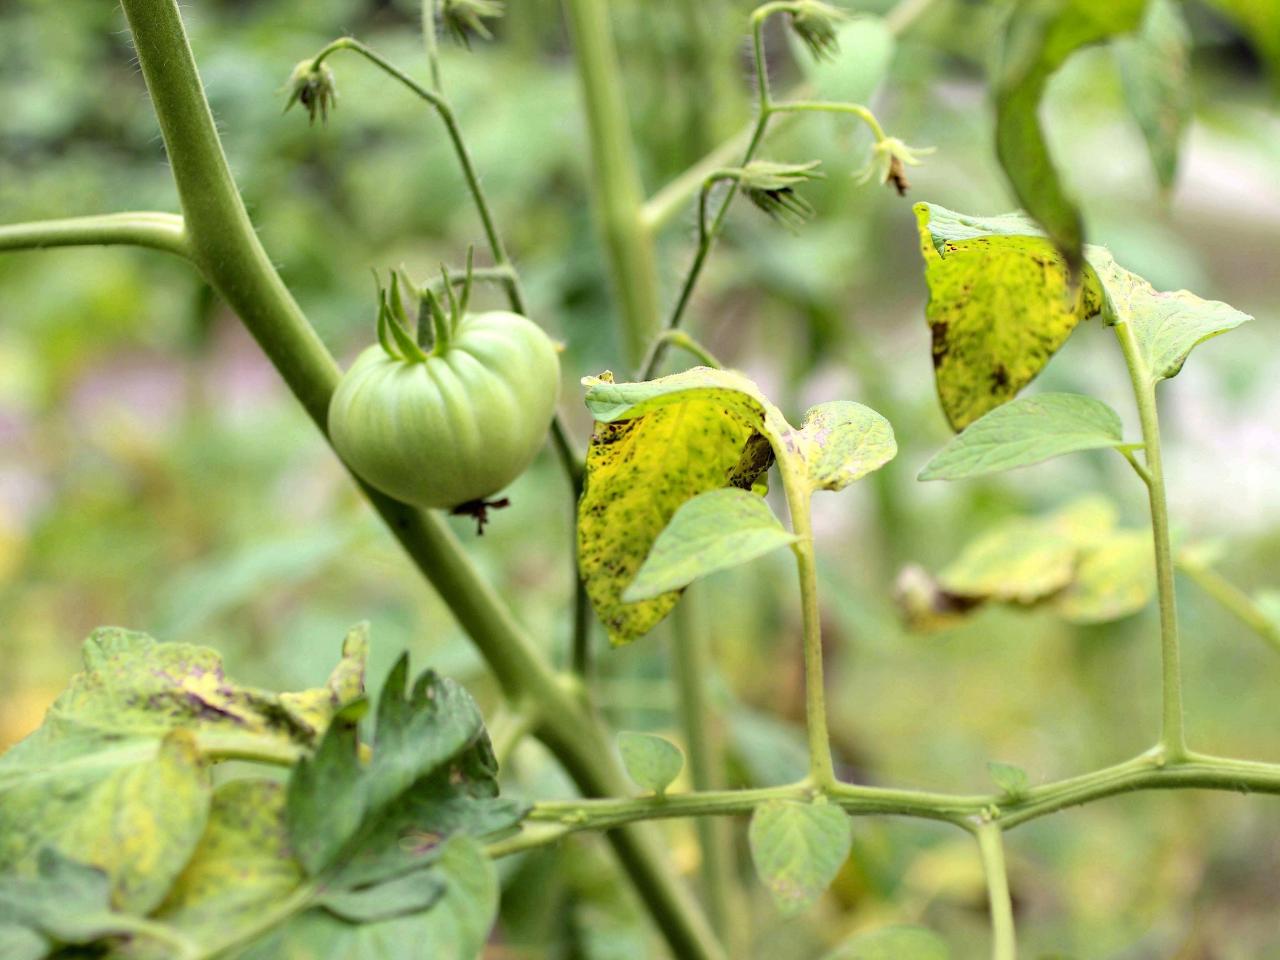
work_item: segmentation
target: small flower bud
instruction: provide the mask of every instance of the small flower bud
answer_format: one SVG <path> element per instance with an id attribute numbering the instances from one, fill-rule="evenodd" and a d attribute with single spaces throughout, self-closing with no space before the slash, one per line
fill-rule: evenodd
<path id="1" fill-rule="evenodd" d="M 930 155 L 936 151 L 933 147 L 922 148 L 909 146 L 898 138 L 887 137 L 874 144 L 871 159 L 858 175 L 858 181 L 864 183 L 873 179 L 882 184 L 892 184 L 900 196 L 906 195 L 910 185 L 906 173 L 906 166 L 915 166 L 921 163 L 920 157 Z"/>
<path id="2" fill-rule="evenodd" d="M 310 122 L 314 123 L 318 114 L 322 123 L 326 122 L 329 110 L 336 107 L 337 95 L 335 79 L 329 68 L 323 63 L 317 65 L 313 60 L 308 59 L 297 64 L 292 72 L 289 82 L 289 98 L 285 108 L 286 112 L 296 103 L 300 103 L 308 111 Z"/>
<path id="3" fill-rule="evenodd" d="M 737 171 L 737 180 L 748 199 L 763 212 L 784 224 L 794 228 L 811 218 L 814 212 L 813 208 L 805 198 L 795 192 L 796 187 L 805 182 L 822 178 L 823 174 L 816 171 L 819 161 L 802 164 L 789 164 L 764 161 L 755 161 Z"/>
<path id="4" fill-rule="evenodd" d="M 820 0 L 800 0 L 791 10 L 790 27 L 817 60 L 832 58 L 838 52 L 837 24 L 848 18 L 844 11 Z"/>
<path id="5" fill-rule="evenodd" d="M 476 35 L 486 40 L 492 39 L 492 34 L 484 21 L 500 17 L 504 15 L 503 3 L 499 0 L 442 0 L 440 11 L 443 25 L 456 41 L 469 48 L 471 35 Z"/>

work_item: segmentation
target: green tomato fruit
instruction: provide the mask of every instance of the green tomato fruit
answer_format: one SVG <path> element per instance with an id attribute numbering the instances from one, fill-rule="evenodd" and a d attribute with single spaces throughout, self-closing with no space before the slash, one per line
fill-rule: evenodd
<path id="1" fill-rule="evenodd" d="M 377 343 L 362 352 L 340 382 L 330 404 L 328 423 L 331 440 L 345 463 L 367 483 L 396 499 L 427 508 L 449 509 L 484 499 L 504 488 L 527 468 L 545 440 L 558 400 L 559 362 L 555 345 L 537 325 L 515 313 L 497 311 L 462 316 L 445 346 L 421 359 L 402 359 Z"/>

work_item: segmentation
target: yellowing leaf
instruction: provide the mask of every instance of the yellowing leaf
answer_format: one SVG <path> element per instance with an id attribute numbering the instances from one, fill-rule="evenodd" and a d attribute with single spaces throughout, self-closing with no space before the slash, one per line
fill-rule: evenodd
<path id="1" fill-rule="evenodd" d="M 777 435 L 789 428 L 748 379 L 732 372 L 697 368 L 687 372 L 640 384 L 618 384 L 589 377 L 586 401 L 598 423 L 587 454 L 587 480 L 579 508 L 579 567 L 595 610 L 614 644 L 624 644 L 646 633 L 668 614 L 679 598 L 675 591 L 630 603 L 623 600 L 623 592 L 631 585 L 658 536 L 680 506 L 699 493 L 734 485 L 750 489 L 769 460 L 751 437 L 767 432 Z"/>
<path id="2" fill-rule="evenodd" d="M 97 785 L 78 814 L 62 830 L 56 845 L 69 858 L 102 869 L 109 877 L 112 904 L 125 912 L 145 915 L 158 906 L 195 849 L 206 824 L 211 796 L 208 770 L 198 751 L 193 733 L 176 729 L 163 740 L 153 760 L 119 770 Z"/>
<path id="3" fill-rule="evenodd" d="M 1076 623 L 1096 623 L 1113 621 L 1138 612 L 1150 602 L 1155 592 L 1155 579 L 1152 540 L 1146 531 L 1119 531 L 1083 555 L 1072 582 L 1053 602 L 1054 609 L 1067 620 Z"/>
<path id="4" fill-rule="evenodd" d="M 1036 520 L 1016 519 L 995 527 L 971 543 L 956 560 L 941 572 L 938 579 L 945 591 L 962 596 L 1025 604 L 1033 603 L 1064 588 L 1072 579 L 1077 550 L 1071 540 Z"/>
<path id="5" fill-rule="evenodd" d="M 1035 234 L 1035 228 L 1018 217 L 993 218 L 989 224 L 923 202 L 915 206 L 930 295 L 926 313 L 932 334 L 932 354 L 940 402 L 951 426 L 958 431 L 1012 398 L 1036 376 L 1081 321 L 1097 314 L 1102 309 L 1102 294 L 1096 276 L 1087 270 L 1081 284 L 1071 287 L 1066 263 L 1049 241 Z"/>

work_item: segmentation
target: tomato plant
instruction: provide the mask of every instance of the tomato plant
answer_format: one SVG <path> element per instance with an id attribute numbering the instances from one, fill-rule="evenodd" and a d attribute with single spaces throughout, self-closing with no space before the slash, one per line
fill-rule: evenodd
<path id="1" fill-rule="evenodd" d="M 1072 806 L 1167 789 L 1280 794 L 1280 765 L 1197 749 L 1187 725 L 1177 571 L 1275 646 L 1280 634 L 1268 609 L 1213 570 L 1213 550 L 1173 536 L 1158 400 L 1200 345 L 1253 318 L 1188 290 L 1160 291 L 1094 240 L 1043 130 L 1041 103 L 1051 78 L 1081 48 L 1108 44 L 1122 57 L 1129 101 L 1158 177 L 1168 185 L 1182 141 L 1190 33 L 1172 0 L 993 4 L 1002 46 L 994 67 L 995 150 L 1023 211 L 968 215 L 925 201 L 900 213 L 915 230 L 928 299 L 919 354 L 931 360 L 939 405 L 955 435 L 923 467 L 919 480 L 963 482 L 1092 450 L 1136 484 L 1149 519 L 1126 525 L 1110 500 L 1094 493 L 984 529 L 937 571 L 911 565 L 898 577 L 896 602 L 907 625 L 924 634 L 1003 608 L 1075 624 L 1111 624 L 1153 606 L 1159 622 L 1150 639 L 1160 722 L 1142 751 L 1101 768 L 1052 780 L 990 760 L 982 793 L 866 784 L 834 728 L 815 503 L 884 473 L 902 437 L 872 406 L 847 398 L 814 403 L 792 417 L 747 372 L 726 369 L 685 327 L 711 255 L 740 196 L 774 220 L 796 229 L 817 212 L 807 196 L 827 172 L 816 160 L 768 158 L 782 126 L 816 114 L 869 133 L 870 158 L 857 180 L 908 192 L 909 171 L 932 152 L 890 135 L 871 107 L 846 100 L 841 43 L 856 38 L 888 50 L 930 5 L 909 0 L 882 16 L 855 20 L 822 0 L 768 0 L 745 18 L 754 75 L 752 116 L 732 135 L 646 200 L 628 114 L 628 88 L 606 6 L 597 0 L 564 0 L 573 61 L 582 91 L 597 227 L 618 310 L 617 370 L 584 376 L 582 397 L 593 424 L 584 450 L 558 408 L 560 360 L 532 307 L 464 136 L 464 122 L 445 93 L 437 20 L 467 46 L 502 11 L 494 0 L 425 0 L 422 13 L 429 80 L 420 82 L 373 47 L 347 36 L 293 68 L 286 94 L 311 120 L 335 121 L 340 53 L 359 57 L 438 120 L 474 210 L 488 263 L 415 285 L 399 270 L 376 301 L 378 339 L 344 373 L 293 297 L 256 231 L 229 168 L 176 0 L 122 0 L 179 194 L 181 213 L 122 213 L 0 226 L 0 251 L 131 244 L 185 260 L 241 320 L 332 447 L 408 559 L 441 597 L 496 680 L 503 703 L 486 724 L 476 700 L 434 669 L 411 674 L 407 654 L 368 680 L 370 630 L 353 627 L 323 684 L 284 693 L 252 687 L 227 677 L 219 652 L 119 628 L 94 630 L 83 646 L 83 667 L 51 707 L 43 724 L 0 758 L 0 950 L 6 957 L 449 957 L 481 956 L 496 934 L 504 872 L 538 869 L 540 853 L 590 850 L 557 878 L 573 890 L 580 927 L 566 955 L 650 955 L 655 948 L 692 960 L 746 956 L 754 912 L 743 889 L 764 890 L 782 918 L 812 912 L 864 857 L 856 822 L 887 815 L 940 824 L 971 843 L 994 960 L 1014 960 L 1018 880 L 1005 863 L 1012 830 Z M 729 787 L 706 636 L 685 591 L 699 579 L 782 554 L 793 565 L 798 596 L 800 770 Z M 565 480 L 574 516 L 569 646 L 549 656 L 547 645 L 494 588 L 440 511 L 475 513 L 517 478 L 549 440 Z M 613 649 L 644 643 L 670 617 L 671 684 L 682 742 L 609 724 L 595 628 Z M 1081 328 L 1104 328 L 1124 373 L 1137 432 L 1106 401 L 1082 392 L 1028 389 Z M 944 937 L 917 923 L 843 932 L 804 951 L 832 958 L 947 958 Z M 686 268 L 667 285 L 655 237 L 686 208 L 697 227 Z M 649 821 L 690 819 L 697 824 L 696 893 Z M 1266 57 L 1280 26 L 1268 6 L 1221 0 Z M 775 92 L 768 54 L 786 29 L 808 77 L 796 90 Z M 543 779 L 501 779 L 518 744 L 537 739 L 559 769 Z M 629 891 L 594 860 L 595 848 L 574 846 L 579 835 L 604 834 Z M 473 284 L 493 285 L 507 308 L 470 311 Z M 672 348 L 699 362 L 670 370 Z M 745 818 L 739 841 L 717 827 Z"/>

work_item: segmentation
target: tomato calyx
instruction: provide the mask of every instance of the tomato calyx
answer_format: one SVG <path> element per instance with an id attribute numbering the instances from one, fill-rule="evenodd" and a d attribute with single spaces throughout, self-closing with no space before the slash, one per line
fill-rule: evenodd
<path id="1" fill-rule="evenodd" d="M 504 509 L 510 506 L 510 500 L 507 496 L 493 500 L 476 499 L 459 505 L 450 511 L 453 516 L 468 516 L 476 519 L 477 529 L 477 536 L 483 536 L 485 524 L 489 522 L 488 510 Z"/>
<path id="2" fill-rule="evenodd" d="M 472 290 L 474 267 L 474 248 L 469 246 L 460 293 L 455 288 L 458 284 L 445 265 L 440 265 L 444 304 L 429 284 L 418 289 L 406 275 L 396 270 L 391 271 L 390 289 L 385 288 L 377 276 L 379 304 L 377 323 L 378 339 L 384 351 L 392 358 L 409 363 L 425 362 L 429 356 L 440 356 L 447 352 L 467 311 Z M 411 321 L 401 290 L 402 285 L 418 300 L 416 318 Z M 409 332 L 416 328 L 416 336 Z"/>

